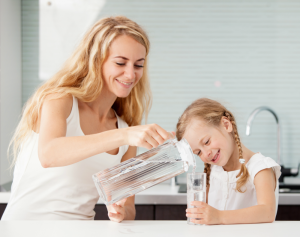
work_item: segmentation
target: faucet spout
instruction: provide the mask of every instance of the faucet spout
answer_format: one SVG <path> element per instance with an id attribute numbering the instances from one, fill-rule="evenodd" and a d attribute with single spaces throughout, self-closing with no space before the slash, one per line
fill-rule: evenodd
<path id="1" fill-rule="evenodd" d="M 274 117 L 276 121 L 277 125 L 277 163 L 281 165 L 280 154 L 280 139 L 280 125 L 279 118 L 275 111 L 270 108 L 266 106 L 262 106 L 257 108 L 249 115 L 247 122 L 246 129 L 246 135 L 249 136 L 251 132 L 251 129 L 252 123 L 257 114 L 262 111 L 269 111 Z"/>

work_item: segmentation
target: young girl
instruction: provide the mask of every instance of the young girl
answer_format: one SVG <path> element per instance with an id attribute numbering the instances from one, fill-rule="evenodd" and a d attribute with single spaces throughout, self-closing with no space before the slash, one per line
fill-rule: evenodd
<path id="1" fill-rule="evenodd" d="M 205 98 L 194 101 L 185 111 L 178 121 L 176 133 L 178 140 L 185 138 L 189 143 L 194 153 L 199 156 L 205 164 L 204 172 L 207 174 L 207 204 L 199 201 L 194 201 L 190 204 L 195 208 L 189 208 L 186 212 L 193 222 L 197 224 L 225 224 L 252 223 L 273 222 L 276 216 L 278 201 L 278 179 L 281 173 L 280 167 L 274 160 L 259 153 L 254 153 L 243 145 L 240 141 L 234 115 L 218 102 Z"/>

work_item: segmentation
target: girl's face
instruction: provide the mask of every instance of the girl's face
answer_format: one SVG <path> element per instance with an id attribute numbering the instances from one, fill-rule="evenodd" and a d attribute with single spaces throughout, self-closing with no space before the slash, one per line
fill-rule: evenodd
<path id="1" fill-rule="evenodd" d="M 102 70 L 102 74 L 104 79 L 104 88 L 108 89 L 112 93 L 116 96 L 121 98 L 127 97 L 132 89 L 139 81 L 143 74 L 143 67 L 146 55 L 146 50 L 144 46 L 132 38 L 125 35 L 123 35 L 116 38 L 112 43 L 109 49 L 109 53 L 108 57 L 103 64 Z"/>
<path id="2" fill-rule="evenodd" d="M 208 125 L 204 122 L 198 119 L 192 119 L 185 132 L 183 137 L 188 141 L 193 151 L 193 153 L 199 156 L 203 162 L 215 165 L 221 166 L 225 166 L 232 155 L 236 146 L 233 138 L 231 133 L 233 128 L 231 122 L 226 118 L 224 116 L 219 127 L 216 127 Z"/>

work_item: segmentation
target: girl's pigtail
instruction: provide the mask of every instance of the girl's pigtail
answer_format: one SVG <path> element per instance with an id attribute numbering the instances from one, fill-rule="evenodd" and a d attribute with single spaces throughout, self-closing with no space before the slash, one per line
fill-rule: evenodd
<path id="1" fill-rule="evenodd" d="M 241 166 L 241 168 L 239 174 L 235 177 L 239 178 L 237 181 L 236 191 L 243 193 L 247 190 L 242 191 L 241 189 L 243 185 L 245 185 L 249 176 L 249 173 L 244 163 Z M 233 126 L 234 136 L 235 141 L 238 146 L 239 152 L 239 159 L 243 159 L 243 153 L 241 144 L 239 136 L 237 129 L 236 123 L 234 118 L 230 112 L 226 111 L 224 114 L 231 122 Z"/>
<path id="2" fill-rule="evenodd" d="M 209 190 L 210 182 L 210 177 L 211 169 L 211 165 L 207 163 L 203 164 L 205 165 L 204 169 L 204 173 L 208 174 L 205 176 L 207 176 L 206 179 L 206 186 Z"/>

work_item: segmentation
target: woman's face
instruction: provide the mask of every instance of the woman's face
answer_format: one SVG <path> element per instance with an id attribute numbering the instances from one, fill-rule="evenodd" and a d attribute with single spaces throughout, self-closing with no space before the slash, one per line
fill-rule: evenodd
<path id="1" fill-rule="evenodd" d="M 132 38 L 125 35 L 123 35 L 116 38 L 112 43 L 109 49 L 109 53 L 108 57 L 104 63 L 102 69 L 102 73 L 104 80 L 104 88 L 108 89 L 112 93 L 116 96 L 122 98 L 127 97 L 132 89 L 139 81 L 143 74 L 143 66 L 145 61 L 146 53 L 146 48 L 141 44 Z"/>
<path id="2" fill-rule="evenodd" d="M 209 126 L 204 122 L 198 119 L 192 119 L 185 132 L 183 137 L 188 141 L 193 151 L 193 153 L 199 156 L 203 162 L 215 165 L 221 166 L 225 166 L 233 153 L 235 147 L 235 143 L 231 134 L 232 130 L 232 125 L 228 119 L 222 119 L 221 123 L 219 127 Z"/>

